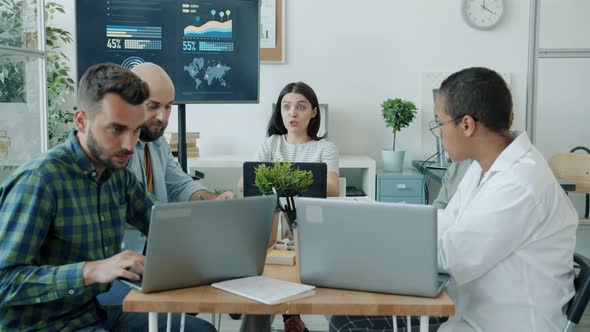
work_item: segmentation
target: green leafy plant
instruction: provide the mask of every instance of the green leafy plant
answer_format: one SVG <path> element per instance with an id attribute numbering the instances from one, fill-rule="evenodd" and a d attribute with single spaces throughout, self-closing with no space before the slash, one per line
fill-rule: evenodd
<path id="1" fill-rule="evenodd" d="M 263 164 L 256 167 L 255 170 L 255 185 L 264 195 L 272 194 L 272 188 L 274 187 L 280 196 L 297 196 L 311 186 L 313 182 L 313 173 L 309 170 L 305 171 L 298 168 L 294 168 L 290 162 L 279 162 L 270 167 Z"/>
<path id="2" fill-rule="evenodd" d="M 47 25 L 45 30 L 46 36 L 47 89 L 48 103 L 48 124 L 49 146 L 52 147 L 64 141 L 67 137 L 73 126 L 73 111 L 76 109 L 68 105 L 69 100 L 73 98 L 75 83 L 70 76 L 71 70 L 70 61 L 63 51 L 61 45 L 68 45 L 72 43 L 71 33 L 65 30 Z M 59 3 L 50 1 L 45 4 L 45 21 L 48 22 L 54 19 L 56 14 L 66 15 L 63 5 Z"/>
<path id="3" fill-rule="evenodd" d="M 0 103 L 24 103 L 26 98 L 25 89 L 25 63 L 21 60 L 17 60 L 14 56 L 8 55 L 0 55 Z"/>
<path id="4" fill-rule="evenodd" d="M 71 69 L 69 59 L 62 50 L 62 45 L 70 45 L 73 41 L 70 32 L 47 24 L 45 29 L 48 109 L 48 122 L 49 146 L 52 147 L 64 141 L 73 125 L 73 107 L 66 106 L 74 94 L 75 82 L 70 78 Z M 18 47 L 36 48 L 37 33 L 28 33 L 23 31 L 23 26 L 33 24 L 36 13 L 27 1 L 13 0 L 0 0 L 0 44 Z M 0 58 L 0 102 L 26 102 L 25 77 L 25 62 L 19 57 L 3 54 Z M 46 22 L 54 20 L 56 14 L 65 15 L 65 10 L 63 5 L 57 2 L 49 1 L 45 5 L 44 17 Z"/>
<path id="5" fill-rule="evenodd" d="M 24 103 L 26 98 L 25 87 L 25 65 L 24 60 L 19 57 L 12 55 L 0 55 L 0 102 L 7 103 Z M 26 9 L 26 5 L 25 1 L 8 0 L 2 0 L 0 3 L 1 12 L 0 10 L 0 44 L 10 46 L 19 47 L 26 46 L 27 40 L 24 39 L 23 26 L 23 13 Z"/>
<path id="6" fill-rule="evenodd" d="M 381 106 L 382 108 L 382 114 L 386 124 L 386 126 L 392 128 L 394 136 L 393 141 L 393 150 L 395 150 L 396 140 L 396 134 L 403 128 L 408 127 L 415 117 L 417 108 L 413 102 L 400 99 L 399 97 L 395 99 L 388 99 L 382 102 Z"/>
<path id="7" fill-rule="evenodd" d="M 34 33 L 27 33 L 24 29 L 25 24 L 33 23 L 35 22 L 28 22 L 34 20 L 36 5 L 30 1 L 14 0 L 0 0 L 0 8 L 2 9 L 0 12 L 0 44 L 9 46 L 35 48 L 37 41 L 37 35 Z"/>

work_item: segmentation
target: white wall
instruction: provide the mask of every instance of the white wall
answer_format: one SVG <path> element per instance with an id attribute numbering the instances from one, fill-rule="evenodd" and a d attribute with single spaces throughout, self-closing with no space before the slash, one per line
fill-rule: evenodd
<path id="1" fill-rule="evenodd" d="M 590 108 L 588 104 L 588 93 L 590 85 L 590 56 L 578 58 L 542 58 L 538 60 L 536 106 L 534 121 L 535 144 L 547 158 L 556 153 L 566 152 L 576 146 L 590 146 L 590 132 L 588 128 L 590 121 Z M 539 29 L 539 48 L 546 49 L 590 49 L 590 40 L 588 36 L 590 25 L 587 15 L 590 11 L 590 2 L 585 0 L 571 0 L 566 2 L 551 0 L 540 0 Z"/>
<path id="2" fill-rule="evenodd" d="M 286 82 L 302 80 L 314 87 L 321 103 L 329 103 L 330 118 L 329 129 L 330 138 L 339 147 L 341 154 L 361 154 L 373 157 L 380 163 L 380 150 L 391 145 L 392 135 L 381 118 L 379 105 L 385 98 L 396 97 L 414 100 L 420 109 L 422 99 L 421 80 L 424 72 L 452 72 L 470 66 L 485 66 L 510 75 L 516 114 L 515 128 L 523 129 L 525 125 L 526 79 L 528 49 L 529 1 L 506 1 L 506 16 L 498 27 L 490 31 L 476 31 L 463 22 L 460 11 L 460 0 L 447 1 L 431 0 L 414 1 L 404 0 L 373 0 L 358 2 L 335 0 L 286 0 L 286 64 L 265 64 L 261 65 L 260 104 L 244 105 L 188 105 L 187 110 L 187 131 L 201 131 L 199 145 L 202 155 L 239 154 L 253 154 L 263 138 L 272 103 Z M 435 151 L 422 151 L 421 114 L 412 124 L 398 135 L 398 147 L 408 150 L 407 160 L 420 158 Z M 73 0 L 68 0 L 65 5 L 69 15 L 58 23 L 72 32 L 75 26 Z M 173 113 L 170 129 L 176 128 L 176 115 Z M 67 50 L 75 62 L 74 50 Z M 419 111 L 431 113 L 431 108 Z"/>

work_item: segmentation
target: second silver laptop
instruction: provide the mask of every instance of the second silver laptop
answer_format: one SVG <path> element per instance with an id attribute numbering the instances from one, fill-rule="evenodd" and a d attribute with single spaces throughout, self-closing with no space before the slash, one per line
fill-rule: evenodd
<path id="1" fill-rule="evenodd" d="M 323 287 L 336 288 L 429 297 L 436 297 L 445 286 L 448 276 L 439 275 L 437 265 L 437 212 L 434 206 L 406 204 L 362 202 L 342 200 L 301 198 L 296 200 L 298 231 L 298 259 L 302 283 Z"/>

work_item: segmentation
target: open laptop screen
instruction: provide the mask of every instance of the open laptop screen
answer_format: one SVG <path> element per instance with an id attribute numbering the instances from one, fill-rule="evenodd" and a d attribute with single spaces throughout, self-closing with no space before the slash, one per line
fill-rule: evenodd
<path id="1" fill-rule="evenodd" d="M 308 170 L 312 171 L 313 177 L 313 182 L 311 186 L 301 194 L 305 197 L 326 198 L 327 190 L 327 167 L 325 163 L 292 162 L 291 164 L 293 168 L 298 168 L 302 170 Z M 255 168 L 258 166 L 263 164 L 272 167 L 274 163 L 272 162 L 245 162 L 243 165 L 244 193 L 244 197 L 263 195 L 255 185 Z"/>

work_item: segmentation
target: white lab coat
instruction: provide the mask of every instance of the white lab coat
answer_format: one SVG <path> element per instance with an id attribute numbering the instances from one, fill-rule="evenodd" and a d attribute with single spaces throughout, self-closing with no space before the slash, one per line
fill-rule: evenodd
<path id="1" fill-rule="evenodd" d="M 440 328 L 440 332 L 457 331 L 561 331 L 566 322 L 563 306 L 573 297 L 573 257 L 578 219 L 575 209 L 555 178 L 542 155 L 532 146 L 526 133 L 522 133 L 503 151 L 483 177 L 480 165 L 476 161 L 472 164 L 445 210 L 439 210 L 438 228 L 439 246 L 438 254 L 439 268 L 451 274 L 452 278 L 447 290 L 456 305 L 456 315 Z"/>

